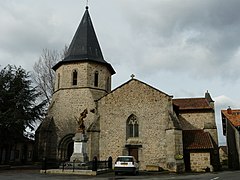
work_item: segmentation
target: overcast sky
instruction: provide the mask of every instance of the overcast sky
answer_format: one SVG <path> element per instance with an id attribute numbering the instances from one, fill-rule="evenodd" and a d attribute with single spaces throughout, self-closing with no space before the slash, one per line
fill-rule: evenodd
<path id="1" fill-rule="evenodd" d="M 89 11 L 106 61 L 112 64 L 117 73 L 113 77 L 113 88 L 114 88 L 129 80 L 131 74 L 135 74 L 136 78 L 176 98 L 187 97 L 203 97 L 207 89 L 215 102 L 216 110 L 216 119 L 218 126 L 220 144 L 224 144 L 225 140 L 222 135 L 220 110 L 230 107 L 235 108 L 240 108 L 240 97 L 239 93 L 240 85 L 239 69 L 240 65 L 240 0 L 234 0 L 110 0 L 89 0 Z M 0 0 L 0 62 L 1 68 L 9 64 L 21 66 L 28 71 L 32 71 L 33 64 L 37 61 L 44 48 L 61 51 L 65 45 L 69 45 L 85 10 L 86 0 L 42 0 L 38 1 L 28 0 Z"/>

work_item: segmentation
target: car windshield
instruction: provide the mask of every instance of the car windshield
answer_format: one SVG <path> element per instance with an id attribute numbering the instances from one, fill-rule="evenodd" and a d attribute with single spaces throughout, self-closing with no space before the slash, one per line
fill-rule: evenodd
<path id="1" fill-rule="evenodd" d="M 133 162 L 133 158 L 131 157 L 119 157 L 118 156 L 117 161 L 124 162 Z"/>

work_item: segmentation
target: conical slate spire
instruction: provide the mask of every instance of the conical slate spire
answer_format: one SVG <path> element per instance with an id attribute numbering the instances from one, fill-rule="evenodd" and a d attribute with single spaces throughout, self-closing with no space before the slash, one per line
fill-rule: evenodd
<path id="1" fill-rule="evenodd" d="M 111 65 L 104 60 L 102 52 L 95 32 L 90 16 L 88 9 L 88 6 L 87 6 L 84 14 L 76 32 L 69 47 L 68 51 L 64 59 L 53 67 L 54 71 L 55 70 L 62 64 L 71 62 L 82 61 L 92 61 L 94 62 L 106 64 L 110 69 L 111 73 L 114 74 L 115 72 Z"/>
<path id="2" fill-rule="evenodd" d="M 85 12 L 78 28 L 69 47 L 68 52 L 64 60 L 70 60 L 89 59 L 102 62 L 106 63 L 105 62 L 99 45 L 94 28 L 88 11 L 88 7 L 86 7 L 86 11 Z"/>

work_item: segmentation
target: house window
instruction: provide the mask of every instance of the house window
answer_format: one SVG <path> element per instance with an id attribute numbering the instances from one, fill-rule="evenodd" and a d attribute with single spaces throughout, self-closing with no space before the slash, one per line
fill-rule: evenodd
<path id="1" fill-rule="evenodd" d="M 99 74 L 97 70 L 94 75 L 94 86 L 97 87 L 98 87 L 98 84 Z"/>
<path id="2" fill-rule="evenodd" d="M 75 70 L 73 71 L 72 80 L 72 85 L 77 85 L 77 77 L 78 75 L 77 70 Z"/>
<path id="3" fill-rule="evenodd" d="M 127 121 L 127 138 L 134 137 L 139 137 L 139 124 L 137 119 L 135 115 L 131 115 L 131 117 L 130 115 Z"/>

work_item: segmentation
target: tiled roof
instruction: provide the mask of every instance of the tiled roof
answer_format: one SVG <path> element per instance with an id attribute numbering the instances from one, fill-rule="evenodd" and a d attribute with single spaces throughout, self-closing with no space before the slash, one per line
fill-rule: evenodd
<path id="1" fill-rule="evenodd" d="M 221 111 L 224 116 L 232 123 L 235 127 L 240 126 L 240 109 L 231 109 L 231 111 L 230 109 L 231 113 L 228 113 L 228 110 L 223 110 Z"/>
<path id="2" fill-rule="evenodd" d="M 185 110 L 202 109 L 212 109 L 212 108 L 208 102 L 206 98 L 185 98 L 183 99 L 173 99 L 173 104 L 179 107 L 179 110 Z"/>
<path id="3" fill-rule="evenodd" d="M 184 130 L 183 133 L 183 143 L 184 149 L 210 149 L 214 148 L 214 146 L 212 142 L 212 139 L 209 133 L 202 130 Z"/>

